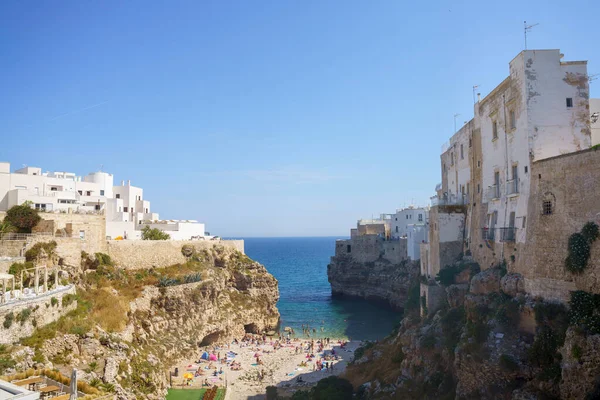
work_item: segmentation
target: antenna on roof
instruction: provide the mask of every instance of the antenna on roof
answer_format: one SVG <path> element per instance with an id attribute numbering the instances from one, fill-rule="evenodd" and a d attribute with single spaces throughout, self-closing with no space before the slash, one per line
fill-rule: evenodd
<path id="1" fill-rule="evenodd" d="M 476 99 L 475 95 L 476 93 L 476 89 L 479 88 L 479 85 L 474 85 L 473 88 L 473 100 L 474 104 L 476 103 Z"/>
<path id="2" fill-rule="evenodd" d="M 456 129 L 456 117 L 461 115 L 457 113 L 458 114 L 454 114 L 454 132 L 455 134 L 457 130 Z"/>
<path id="3" fill-rule="evenodd" d="M 540 24 L 538 23 L 531 25 L 528 26 L 525 20 L 524 22 L 524 34 L 525 50 L 527 50 L 527 33 L 531 31 L 533 27 L 534 27 Z"/>
<path id="4" fill-rule="evenodd" d="M 99 171 L 102 172 L 103 168 L 103 164 L 101 164 L 100 167 Z"/>
<path id="5" fill-rule="evenodd" d="M 597 80 L 600 75 L 600 74 L 591 74 L 593 75 L 588 75 L 588 80 L 590 84 L 594 81 Z"/>

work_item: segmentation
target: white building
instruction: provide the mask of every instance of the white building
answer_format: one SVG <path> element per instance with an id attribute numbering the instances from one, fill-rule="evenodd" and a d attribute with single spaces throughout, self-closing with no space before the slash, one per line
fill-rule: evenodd
<path id="1" fill-rule="evenodd" d="M 395 214 L 391 214 L 391 236 L 394 238 L 408 237 L 408 226 L 415 224 L 424 224 L 428 222 L 429 218 L 429 208 L 409 206 L 409 207 L 402 209 L 397 209 Z"/>
<path id="2" fill-rule="evenodd" d="M 560 50 L 527 50 L 521 52 L 509 63 L 510 75 L 486 97 L 475 105 L 476 118 L 480 119 L 482 155 L 482 178 L 483 202 L 488 204 L 487 227 L 492 236 L 497 233 L 502 237 L 489 239 L 523 243 L 526 238 L 526 219 L 530 182 L 531 161 L 544 159 L 589 148 L 591 144 L 589 96 L 589 86 L 586 61 L 563 62 Z"/>
<path id="3" fill-rule="evenodd" d="M 416 224 L 411 224 L 407 225 L 407 256 L 412 260 L 419 260 L 421 256 L 420 252 L 420 248 L 421 244 L 427 242 L 428 234 L 428 223 L 418 223 Z"/>
<path id="4" fill-rule="evenodd" d="M 449 142 L 442 147 L 441 165 L 442 173 L 441 196 L 432 199 L 432 205 L 463 205 L 469 203 L 470 195 L 473 188 L 471 188 L 471 178 L 470 157 L 472 145 L 472 136 L 475 123 L 471 120 L 452 136 Z"/>
<path id="5" fill-rule="evenodd" d="M 138 227 L 142 230 L 146 225 L 152 229 L 157 228 L 169 234 L 172 240 L 180 240 L 201 239 L 205 236 L 204 231 L 204 224 L 198 222 L 193 220 L 145 220 L 139 222 Z"/>
<path id="6" fill-rule="evenodd" d="M 113 175 L 105 172 L 93 172 L 82 178 L 73 173 L 65 172 L 43 172 L 39 167 L 24 167 L 11 174 L 9 162 L 0 162 L 0 211 L 5 211 L 16 205 L 22 204 L 26 201 L 32 202 L 32 207 L 44 212 L 89 213 L 100 213 L 106 215 L 106 234 L 109 239 L 120 237 L 127 239 L 140 239 L 142 221 L 159 221 L 159 214 L 151 212 L 150 202 L 144 199 L 143 189 L 122 181 L 120 186 L 113 186 Z M 157 228 L 168 231 L 172 238 L 178 240 L 188 240 L 192 237 L 203 237 L 205 225 L 194 221 L 178 222 L 173 224 L 157 223 Z"/>

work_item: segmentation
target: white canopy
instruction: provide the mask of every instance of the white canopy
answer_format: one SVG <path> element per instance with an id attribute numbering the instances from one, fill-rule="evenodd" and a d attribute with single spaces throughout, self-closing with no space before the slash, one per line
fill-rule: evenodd
<path id="1" fill-rule="evenodd" d="M 7 279 L 13 279 L 15 275 L 9 274 L 0 273 L 0 280 Z"/>

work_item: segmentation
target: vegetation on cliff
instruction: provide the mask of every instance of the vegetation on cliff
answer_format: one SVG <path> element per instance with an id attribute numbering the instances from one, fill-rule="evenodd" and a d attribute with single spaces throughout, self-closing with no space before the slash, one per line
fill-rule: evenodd
<path id="1" fill-rule="evenodd" d="M 438 279 L 447 289 L 438 309 L 425 313 L 419 302 L 418 291 L 408 298 L 405 308 L 405 316 L 396 332 L 379 343 L 370 343 L 355 353 L 355 361 L 348 367 L 345 377 L 351 381 L 356 392 L 364 398 L 433 399 L 480 398 L 581 398 L 593 395 L 597 383 L 593 377 L 600 376 L 600 353 L 597 348 L 600 343 L 600 296 L 580 291 L 572 292 L 569 308 L 557 303 L 547 302 L 540 298 L 532 298 L 523 292 L 520 274 L 507 274 L 502 266 L 474 274 L 465 271 L 465 262 L 458 262 L 446 271 L 439 274 Z M 461 283 L 466 276 L 468 284 Z M 473 271 L 478 271 L 477 266 L 472 266 Z"/>

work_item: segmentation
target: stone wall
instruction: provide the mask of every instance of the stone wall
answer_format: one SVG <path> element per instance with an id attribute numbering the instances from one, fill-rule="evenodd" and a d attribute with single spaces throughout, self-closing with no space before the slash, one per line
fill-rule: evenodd
<path id="1" fill-rule="evenodd" d="M 442 306 L 446 298 L 446 293 L 444 287 L 434 284 L 430 285 L 422 282 L 420 284 L 420 315 L 422 316 L 435 314 Z M 423 304 L 423 296 L 425 299 L 425 305 L 427 308 L 427 310 L 424 309 Z"/>
<path id="2" fill-rule="evenodd" d="M 465 221 L 465 210 L 464 206 L 436 206 L 431 208 L 430 213 L 430 229 L 429 238 L 430 242 L 429 265 L 429 270 L 432 277 L 436 276 L 440 269 L 449 264 L 455 261 L 463 250 L 464 241 L 463 237 Z"/>
<path id="3" fill-rule="evenodd" d="M 0 240 L 0 257 L 22 257 L 24 254 L 26 246 L 26 240 Z"/>
<path id="4" fill-rule="evenodd" d="M 31 335 L 34 331 L 36 327 L 41 327 L 57 320 L 61 317 L 77 307 L 77 302 L 75 301 L 65 307 L 62 306 L 62 300 L 65 295 L 76 293 L 75 287 L 71 285 L 63 289 L 46 293 L 33 298 L 12 303 L 4 304 L 0 306 L 0 344 L 8 344 L 16 342 L 20 339 Z M 23 323 L 17 321 L 17 315 L 23 310 L 29 308 L 32 312 Z M 4 323 L 6 315 L 12 313 L 14 318 L 12 324 L 8 329 L 4 327 Z M 58 301 L 56 305 L 52 306 L 52 298 L 56 298 Z"/>
<path id="5" fill-rule="evenodd" d="M 195 247 L 197 251 L 209 250 L 216 246 L 222 246 L 226 248 L 236 250 L 244 253 L 244 240 L 202 241 L 198 240 L 190 241 L 151 241 L 137 240 L 125 241 L 107 241 L 107 253 L 118 266 L 128 269 L 144 269 L 154 267 L 163 267 L 179 263 L 184 263 L 186 260 L 181 251 L 182 247 L 187 244 Z"/>
<path id="6" fill-rule="evenodd" d="M 25 258 L 23 257 L 0 257 L 0 274 L 4 273 L 8 273 L 8 271 L 10 267 L 13 263 L 21 263 L 25 262 Z"/>
<path id="7" fill-rule="evenodd" d="M 354 261 L 360 263 L 366 263 L 373 262 L 381 258 L 389 261 L 393 263 L 399 263 L 407 258 L 407 240 L 405 239 L 386 241 L 376 235 L 363 235 L 347 240 L 340 240 L 336 241 L 335 256 L 349 256 Z"/>
<path id="8" fill-rule="evenodd" d="M 90 243 L 90 247 L 97 248 L 102 252 L 106 251 L 105 245 L 106 241 L 106 220 L 104 215 L 56 213 L 39 213 L 43 220 L 33 230 L 33 232 L 38 232 L 56 234 L 60 234 L 65 233 L 70 236 L 82 239 Z"/>
<path id="9" fill-rule="evenodd" d="M 543 160 L 532 163 L 531 174 L 532 180 L 527 219 L 528 239 L 516 263 L 508 267 L 511 272 L 521 273 L 525 278 L 527 292 L 531 294 L 549 296 L 560 299 L 568 299 L 568 290 L 580 289 L 600 294 L 600 241 L 596 241 L 592 246 L 591 256 L 586 270 L 580 274 L 573 274 L 565 269 L 564 262 L 567 255 L 567 243 L 570 235 L 581 230 L 584 224 L 592 220 L 600 225 L 600 151 L 586 150 Z M 549 216 L 542 213 L 543 201 L 550 201 L 552 205 L 552 212 Z"/>
<path id="10" fill-rule="evenodd" d="M 358 225 L 357 229 L 357 233 L 359 236 L 366 235 L 380 235 L 385 236 L 390 232 L 386 232 L 386 225 L 382 223 L 380 224 L 370 224 Z"/>

